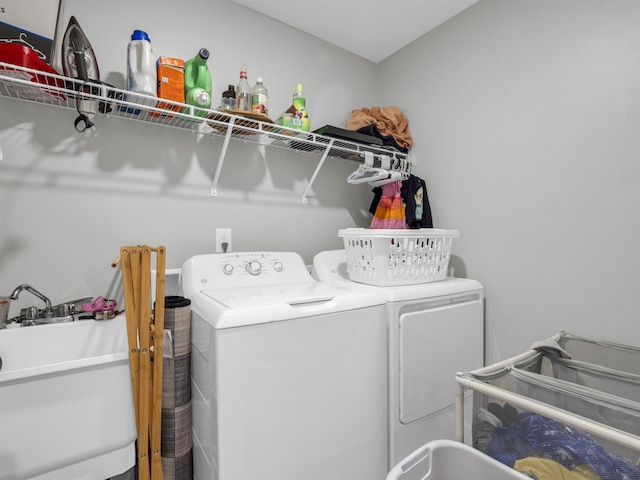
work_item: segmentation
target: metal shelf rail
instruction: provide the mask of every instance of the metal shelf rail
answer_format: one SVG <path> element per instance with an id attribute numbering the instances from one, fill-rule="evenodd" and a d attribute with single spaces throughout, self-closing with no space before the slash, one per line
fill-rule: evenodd
<path id="1" fill-rule="evenodd" d="M 234 139 L 266 146 L 283 148 L 300 152 L 318 154 L 321 158 L 303 194 L 302 201 L 306 203 L 308 193 L 327 157 L 341 158 L 363 162 L 366 152 L 381 164 L 390 162 L 403 172 L 409 173 L 412 162 L 411 155 L 370 145 L 356 143 L 317 134 L 304 132 L 260 120 L 252 116 L 242 116 L 161 99 L 124 90 L 99 82 L 81 80 L 0 62 L 0 96 L 74 110 L 91 118 L 96 115 L 103 115 L 165 126 L 222 138 L 223 144 L 211 187 L 211 196 L 217 196 L 217 186 L 230 140 Z"/>

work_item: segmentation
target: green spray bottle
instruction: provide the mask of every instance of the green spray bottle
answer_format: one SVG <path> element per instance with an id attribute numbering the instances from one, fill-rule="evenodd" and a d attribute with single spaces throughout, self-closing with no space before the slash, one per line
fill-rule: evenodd
<path id="1" fill-rule="evenodd" d="M 207 109 L 211 108 L 211 100 L 212 84 L 211 75 L 207 65 L 207 61 L 209 57 L 209 51 L 205 48 L 201 48 L 196 56 L 190 59 L 185 62 L 184 79 L 185 99 L 186 103 L 200 108 Z M 195 115 L 202 116 L 206 116 L 206 113 L 197 111 Z"/>

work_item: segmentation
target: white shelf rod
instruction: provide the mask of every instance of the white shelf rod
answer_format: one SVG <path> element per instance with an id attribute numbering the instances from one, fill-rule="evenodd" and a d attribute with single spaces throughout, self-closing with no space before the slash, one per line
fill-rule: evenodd
<path id="1" fill-rule="evenodd" d="M 303 203 L 307 203 L 307 195 L 309 191 L 325 161 L 334 143 L 334 139 L 331 139 L 328 144 L 316 168 L 303 193 L 302 200 Z"/>
<path id="2" fill-rule="evenodd" d="M 537 413 L 600 438 L 605 439 L 633 450 L 640 453 L 640 437 L 609 427 L 547 404 L 541 403 L 530 399 L 492 386 L 485 383 L 464 377 L 458 374 L 455 379 L 458 385 L 456 389 L 456 440 L 464 443 L 464 389 L 468 388 L 517 407 Z"/>
<path id="3" fill-rule="evenodd" d="M 211 196 L 217 196 L 217 186 L 221 172 L 223 163 L 225 159 L 228 146 L 232 135 L 233 127 L 235 120 L 235 116 L 230 116 L 230 117 L 226 133 L 224 139 L 222 148 L 211 187 Z"/>

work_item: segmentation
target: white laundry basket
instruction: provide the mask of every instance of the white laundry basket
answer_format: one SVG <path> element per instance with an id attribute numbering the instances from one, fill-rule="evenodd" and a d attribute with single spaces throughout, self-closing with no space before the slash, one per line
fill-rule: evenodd
<path id="1" fill-rule="evenodd" d="M 411 479 L 430 480 L 522 480 L 528 477 L 473 448 L 465 444 L 451 440 L 434 440 L 420 447 L 401 461 L 388 473 L 386 480 L 407 480 Z"/>
<path id="2" fill-rule="evenodd" d="M 405 230 L 350 228 L 339 230 L 338 235 L 343 238 L 347 260 L 349 278 L 353 281 L 372 285 L 383 286 L 405 285 L 431 282 L 444 279 L 447 273 L 453 239 L 459 237 L 459 232 L 455 230 L 431 229 L 409 229 Z"/>

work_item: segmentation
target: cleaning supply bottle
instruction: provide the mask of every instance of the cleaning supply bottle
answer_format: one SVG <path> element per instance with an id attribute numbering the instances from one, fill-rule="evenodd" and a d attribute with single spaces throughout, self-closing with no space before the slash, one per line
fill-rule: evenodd
<path id="1" fill-rule="evenodd" d="M 252 94 L 251 107 L 252 111 L 256 113 L 260 113 L 268 116 L 268 91 L 264 85 L 262 77 L 257 77 L 256 83 L 252 89 Z"/>
<path id="2" fill-rule="evenodd" d="M 129 91 L 157 97 L 157 75 L 155 54 L 152 49 L 150 39 L 146 32 L 139 30 L 134 30 L 127 48 L 127 88 Z"/>
<path id="3" fill-rule="evenodd" d="M 304 96 L 304 88 L 302 84 L 297 84 L 294 89 L 293 99 L 294 119 L 293 121 L 296 129 L 298 128 L 306 132 L 310 132 L 310 122 L 307 109 L 306 108 L 306 99 Z"/>
<path id="4" fill-rule="evenodd" d="M 210 55 L 206 48 L 201 48 L 196 56 L 190 59 L 185 62 L 184 79 L 185 101 L 186 103 L 200 108 L 207 109 L 211 108 L 211 101 L 212 81 L 210 72 L 207 65 L 207 61 Z M 201 112 L 196 113 L 201 116 L 205 114 Z"/>
<path id="5" fill-rule="evenodd" d="M 236 90 L 236 107 L 238 110 L 251 111 L 251 88 L 248 82 L 247 77 L 247 67 L 244 63 L 241 68 L 240 75 L 240 79 L 237 85 Z"/>
<path id="6" fill-rule="evenodd" d="M 230 110 L 236 108 L 236 95 L 235 90 L 233 85 L 229 85 L 227 90 L 223 92 L 221 100 L 220 110 Z"/>

